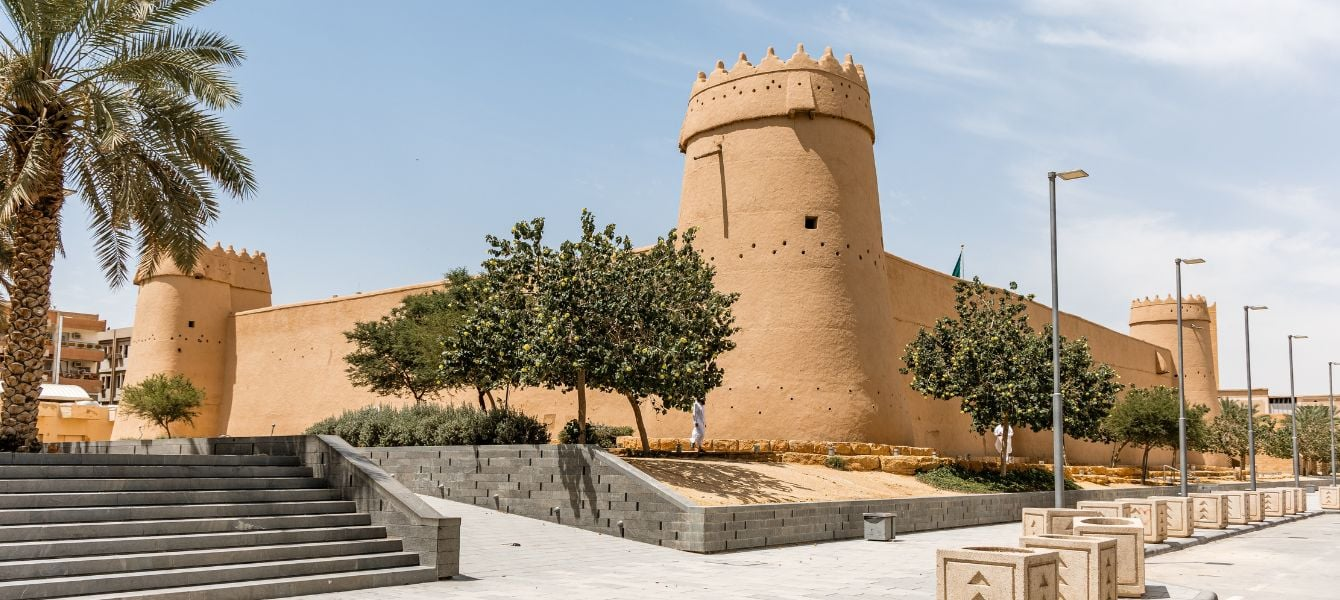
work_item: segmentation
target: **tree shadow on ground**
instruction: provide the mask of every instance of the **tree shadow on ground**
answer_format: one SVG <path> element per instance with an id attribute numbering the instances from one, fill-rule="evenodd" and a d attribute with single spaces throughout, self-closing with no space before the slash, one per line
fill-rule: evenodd
<path id="1" fill-rule="evenodd" d="M 798 489 L 808 491 L 813 490 L 761 474 L 747 468 L 720 462 L 700 462 L 692 460 L 631 460 L 632 464 L 649 475 L 670 486 L 695 490 L 700 492 L 726 497 L 745 504 L 794 501 L 793 493 Z"/>

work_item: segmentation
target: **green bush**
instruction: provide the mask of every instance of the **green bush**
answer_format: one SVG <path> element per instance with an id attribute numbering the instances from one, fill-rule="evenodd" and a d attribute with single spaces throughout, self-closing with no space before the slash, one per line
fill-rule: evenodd
<path id="1" fill-rule="evenodd" d="M 631 436 L 634 432 L 633 427 L 623 426 L 613 426 L 596 423 L 587 422 L 587 442 L 605 448 L 613 448 L 617 443 L 617 438 L 621 436 Z M 577 420 L 573 419 L 568 422 L 559 433 L 559 444 L 577 444 L 579 437 L 579 426 Z"/>
<path id="2" fill-rule="evenodd" d="M 511 409 L 494 409 L 486 411 L 467 405 L 418 404 L 404 407 L 369 406 L 326 419 L 309 427 L 306 433 L 317 435 L 337 435 L 355 447 L 430 446 L 521 444 L 547 444 L 551 440 L 547 428 L 533 417 Z"/>
<path id="3" fill-rule="evenodd" d="M 938 489 L 967 493 L 992 493 L 1050 491 L 1054 489 L 1054 476 L 1050 470 L 1034 467 L 1013 468 L 1004 476 L 992 469 L 973 471 L 962 466 L 954 464 L 941 466 L 934 469 L 916 474 L 916 479 Z M 1064 486 L 1069 490 L 1081 489 L 1074 481 L 1067 479 Z"/>
<path id="4" fill-rule="evenodd" d="M 846 470 L 846 462 L 842 457 L 834 455 L 832 456 L 827 456 L 824 460 L 824 466 L 837 470 Z"/>

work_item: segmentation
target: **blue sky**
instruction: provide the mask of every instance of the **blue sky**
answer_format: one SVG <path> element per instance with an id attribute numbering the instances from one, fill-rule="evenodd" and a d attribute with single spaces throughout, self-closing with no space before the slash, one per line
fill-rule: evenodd
<path id="1" fill-rule="evenodd" d="M 854 2 L 500 3 L 223 0 L 193 23 L 226 32 L 247 48 L 249 60 L 236 74 L 245 95 L 242 107 L 226 114 L 256 165 L 261 192 L 246 203 L 228 202 L 210 238 L 269 254 L 277 304 L 430 280 L 454 266 L 476 267 L 483 257 L 483 234 L 505 232 L 517 220 L 544 215 L 556 239 L 573 234 L 581 207 L 644 242 L 675 225 L 682 163 L 675 140 L 694 74 L 743 51 L 756 60 L 770 44 L 784 57 L 800 41 L 816 55 L 827 45 L 863 63 L 871 83 L 886 250 L 934 268 L 951 269 L 960 243 L 967 244 L 967 272 L 997 285 L 1016 279 L 1024 291 L 1048 296 L 1046 171 L 1086 168 L 1093 176 L 1060 186 L 1061 307 L 1124 332 L 1131 298 L 1172 292 L 1174 256 L 1202 256 L 1210 262 L 1185 269 L 1185 290 L 1220 302 L 1221 385 L 1243 386 L 1241 305 L 1268 304 L 1272 310 L 1254 315 L 1254 382 L 1287 394 L 1286 334 L 1311 334 L 1297 346 L 1299 393 L 1325 393 L 1327 360 L 1340 360 L 1340 256 L 1338 187 L 1340 4 L 1295 0 L 1263 2 L 1184 1 Z M 103 312 L 114 326 L 132 322 L 135 289 L 108 289 L 90 250 L 82 205 L 70 203 L 66 216 L 66 257 L 56 264 L 54 301 L 60 309 Z"/>

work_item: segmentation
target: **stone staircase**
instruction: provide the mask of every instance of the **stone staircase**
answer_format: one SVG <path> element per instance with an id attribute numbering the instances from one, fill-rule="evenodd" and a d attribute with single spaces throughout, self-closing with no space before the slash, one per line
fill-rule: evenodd
<path id="1" fill-rule="evenodd" d="M 123 598 L 178 600 L 253 600 L 433 581 L 437 579 L 433 566 L 420 566 L 419 555 L 404 550 L 400 539 L 388 537 L 384 527 L 370 525 L 372 519 L 316 477 L 293 456 L 270 456 L 99 454 L 0 454 L 0 600 L 78 597 L 82 599 Z"/>

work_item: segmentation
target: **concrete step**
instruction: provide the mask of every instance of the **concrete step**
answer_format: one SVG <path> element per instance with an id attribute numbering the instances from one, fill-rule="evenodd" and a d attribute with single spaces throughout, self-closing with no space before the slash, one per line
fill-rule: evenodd
<path id="1" fill-rule="evenodd" d="M 234 565 L 210 566 L 37 579 L 14 580 L 0 582 L 0 598 L 7 600 L 24 600 L 148 590 L 188 585 L 196 586 L 235 582 L 254 582 L 258 580 L 416 566 L 418 562 L 417 554 L 405 552 L 387 553 L 291 560 L 272 561 Z"/>
<path id="2" fill-rule="evenodd" d="M 43 540 L 0 544 L 0 561 L 48 559 L 131 553 L 168 552 L 269 545 L 296 544 L 332 541 L 377 539 L 387 536 L 383 526 L 357 526 L 325 527 L 184 534 L 173 535 L 75 539 L 71 540 Z"/>
<path id="3" fill-rule="evenodd" d="M 300 460 L 295 456 L 242 455 L 172 455 L 126 454 L 30 453 L 0 453 L 0 465 L 111 465 L 176 466 L 202 465 L 229 466 L 300 466 Z"/>
<path id="4" fill-rule="evenodd" d="M 295 544 L 203 549 L 177 552 L 157 552 L 48 559 L 13 561 L 0 561 L 0 581 L 82 576 L 133 571 L 147 571 L 236 564 L 402 552 L 402 544 L 400 539 L 383 539 L 336 541 Z"/>
<path id="5" fill-rule="evenodd" d="M 406 567 L 269 579 L 257 581 L 170 588 L 132 592 L 79 596 L 77 600 L 264 600 L 314 594 L 329 593 L 431 582 L 436 580 L 435 568 L 426 566 Z"/>
<path id="6" fill-rule="evenodd" d="M 188 478 L 124 478 L 44 479 L 40 478 L 22 479 L 7 479 L 0 483 L 0 495 L 11 493 L 77 493 L 123 491 L 227 490 L 326 488 L 327 484 L 322 480 L 308 476 L 292 477 L 220 478 L 216 477 Z"/>
<path id="7" fill-rule="evenodd" d="M 93 523 L 102 522 L 237 517 L 347 513 L 355 512 L 358 506 L 352 501 L 328 500 L 313 502 L 285 502 L 163 505 L 138 506 L 4 509 L 0 510 L 0 526 L 41 524 L 46 525 L 73 523 Z"/>
<path id="8" fill-rule="evenodd" d="M 175 535 L 201 533 L 216 533 L 257 529 L 282 529 L 371 525 L 370 516 L 365 513 L 341 513 L 333 514 L 247 517 L 239 518 L 209 518 L 81 523 L 46 525 L 12 525 L 0 526 L 0 543 L 48 540 L 63 540 L 118 537 Z"/>
<path id="9" fill-rule="evenodd" d="M 231 478 L 268 477 L 312 477 L 310 467 L 296 466 L 241 466 L 219 465 L 0 465 L 0 480 L 17 479 L 35 479 L 74 478 L 97 479 L 146 478 Z"/>
<path id="10" fill-rule="evenodd" d="M 4 493 L 0 490 L 0 509 L 21 508 L 63 508 L 105 506 L 133 506 L 199 504 L 316 501 L 341 499 L 338 490 L 314 488 L 285 489 L 152 491 L 85 493 L 60 492 L 52 493 Z"/>

